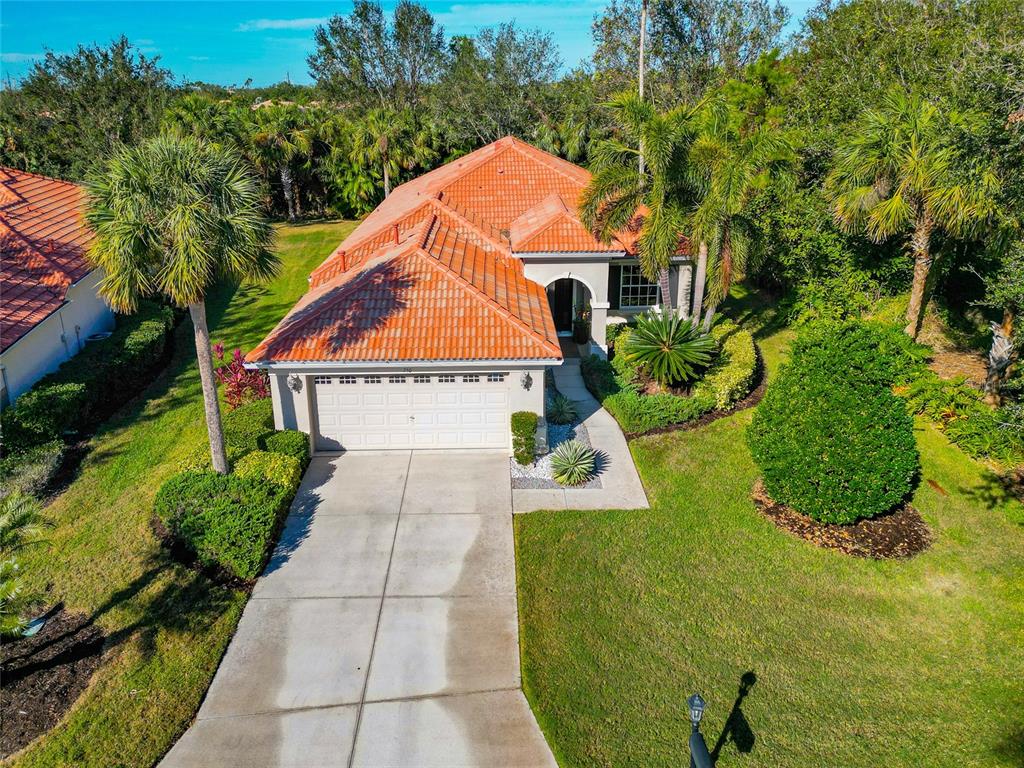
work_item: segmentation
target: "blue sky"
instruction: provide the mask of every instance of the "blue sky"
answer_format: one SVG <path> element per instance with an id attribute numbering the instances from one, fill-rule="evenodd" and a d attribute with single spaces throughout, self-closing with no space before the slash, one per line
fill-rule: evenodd
<path id="1" fill-rule="evenodd" d="M 312 47 L 313 28 L 335 13 L 348 13 L 352 0 L 329 2 L 302 0 L 210 2 L 158 0 L 147 2 L 120 2 L 1 0 L 0 5 L 0 73 L 4 79 L 21 77 L 44 50 L 71 52 L 77 44 L 106 43 L 123 33 L 147 55 L 159 55 L 162 63 L 179 77 L 228 85 L 241 84 L 251 77 L 255 85 L 266 85 L 289 78 L 294 82 L 310 82 L 305 60 Z M 520 26 L 552 32 L 568 67 L 591 54 L 590 24 L 607 0 L 464 0 L 460 2 L 424 1 L 448 35 L 475 33 L 479 28 L 513 20 Z M 797 21 L 812 4 L 812 0 L 784 0 Z M 384 9 L 394 6 L 394 0 L 383 0 Z"/>

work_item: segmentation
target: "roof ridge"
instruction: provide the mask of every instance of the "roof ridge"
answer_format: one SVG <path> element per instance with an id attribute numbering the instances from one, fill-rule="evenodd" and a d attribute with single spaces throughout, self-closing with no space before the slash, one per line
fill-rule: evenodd
<path id="1" fill-rule="evenodd" d="M 432 197 L 429 202 L 435 207 L 439 208 L 459 222 L 469 227 L 496 250 L 500 253 L 508 250 L 508 246 L 494 239 L 480 228 L 476 224 L 460 213 L 457 209 L 443 201 L 440 197 Z"/>
<path id="2" fill-rule="evenodd" d="M 576 183 L 581 183 L 580 179 L 565 168 L 563 163 L 578 169 L 584 173 L 589 173 L 580 166 L 570 163 L 513 136 L 508 136 L 512 141 L 508 148 L 514 149 L 524 156 L 533 158 L 546 165 L 554 171 Z"/>
<path id="3" fill-rule="evenodd" d="M 556 348 L 545 336 L 534 329 L 521 318 L 484 291 L 477 287 L 457 272 L 444 264 L 436 257 L 426 249 L 421 247 L 416 251 L 437 269 L 447 275 L 451 275 L 462 289 L 477 297 L 485 299 L 485 305 L 495 311 L 508 322 L 512 323 L 532 336 L 550 349 Z M 523 274 L 523 280 L 529 280 Z M 558 355 L 562 349 L 558 346 Z"/>
<path id="4" fill-rule="evenodd" d="M 38 173 L 15 168 L 11 166 L 0 166 L 0 172 L 12 172 L 18 174 L 26 175 L 67 185 L 80 189 L 84 189 L 82 185 L 78 183 Z"/>

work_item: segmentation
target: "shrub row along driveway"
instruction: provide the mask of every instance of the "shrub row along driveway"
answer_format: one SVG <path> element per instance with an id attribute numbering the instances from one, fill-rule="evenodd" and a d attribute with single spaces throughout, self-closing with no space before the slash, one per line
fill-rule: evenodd
<path id="1" fill-rule="evenodd" d="M 393 452 L 314 459 L 296 499 L 276 553 L 257 586 L 195 723 L 163 762 L 170 768 L 226 765 L 269 766 L 297 765 L 364 766 L 555 765 L 520 688 L 510 486 L 507 457 L 504 453 L 432 454 Z"/>

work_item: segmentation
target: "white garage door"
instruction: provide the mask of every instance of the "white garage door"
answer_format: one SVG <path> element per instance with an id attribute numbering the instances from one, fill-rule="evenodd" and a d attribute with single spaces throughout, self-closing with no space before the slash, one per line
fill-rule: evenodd
<path id="1" fill-rule="evenodd" d="M 349 450 L 477 448 L 507 448 L 509 438 L 509 393 L 506 373 L 482 373 L 478 374 L 410 375 L 347 375 L 314 377 L 317 415 L 317 449 L 326 451 Z"/>

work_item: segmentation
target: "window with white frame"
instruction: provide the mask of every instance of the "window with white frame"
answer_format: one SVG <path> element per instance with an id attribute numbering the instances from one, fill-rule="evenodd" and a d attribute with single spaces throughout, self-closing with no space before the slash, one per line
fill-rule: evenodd
<path id="1" fill-rule="evenodd" d="M 623 265 L 621 269 L 620 288 L 620 308 L 641 308 L 657 305 L 659 288 L 657 284 L 648 280 L 643 274 L 639 265 Z"/>
<path id="2" fill-rule="evenodd" d="M 455 383 L 455 375 L 441 375 L 437 377 L 439 383 Z"/>
<path id="3" fill-rule="evenodd" d="M 417 375 L 413 377 L 413 383 L 418 384 L 429 384 L 432 378 L 428 375 Z"/>
<path id="4" fill-rule="evenodd" d="M 353 375 L 343 375 L 338 377 L 338 383 L 345 385 L 352 385 L 357 383 L 357 378 Z"/>
<path id="5" fill-rule="evenodd" d="M 369 384 L 380 384 L 382 381 L 382 376 L 364 376 L 364 383 Z"/>
<path id="6" fill-rule="evenodd" d="M 315 384 L 330 384 L 332 381 L 332 377 L 328 376 L 315 376 L 314 379 Z"/>
<path id="7" fill-rule="evenodd" d="M 394 384 L 400 384 L 405 383 L 407 377 L 403 376 L 389 376 L 389 383 Z"/>
<path id="8" fill-rule="evenodd" d="M 479 375 L 464 375 L 461 380 L 465 383 L 475 383 L 479 382 Z"/>
<path id="9" fill-rule="evenodd" d="M 499 383 L 505 380 L 505 373 L 489 373 L 487 376 L 487 381 L 493 383 Z"/>

